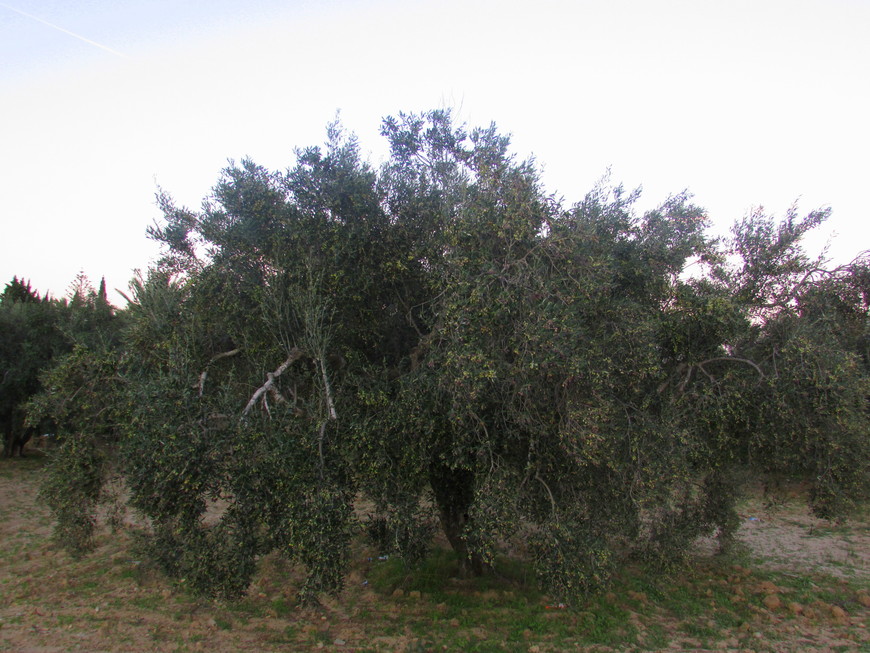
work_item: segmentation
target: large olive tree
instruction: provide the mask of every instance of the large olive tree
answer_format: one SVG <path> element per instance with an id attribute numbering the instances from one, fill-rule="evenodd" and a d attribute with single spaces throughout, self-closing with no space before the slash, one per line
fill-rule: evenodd
<path id="1" fill-rule="evenodd" d="M 467 573 L 482 573 L 496 562 L 501 542 L 521 534 L 543 582 L 564 598 L 601 586 L 615 563 L 630 555 L 670 565 L 700 533 L 718 531 L 725 545 L 737 526 L 734 508 L 738 473 L 745 469 L 813 475 L 817 482 L 816 505 L 825 515 L 844 508 L 866 488 L 867 266 L 828 271 L 800 250 L 800 237 L 826 214 L 790 215 L 780 224 L 758 213 L 739 223 L 727 242 L 709 239 L 705 214 L 683 193 L 642 214 L 635 209 L 637 194 L 603 183 L 569 208 L 543 190 L 534 161 L 518 161 L 496 127 L 467 130 L 441 111 L 384 120 L 392 157 L 379 171 L 362 161 L 356 141 L 332 124 L 325 147 L 297 151 L 297 163 L 285 172 L 271 172 L 249 161 L 230 165 L 198 212 L 176 206 L 168 195 L 159 196 L 163 219 L 149 234 L 164 245 L 164 260 L 133 284 L 122 344 L 114 360 L 106 401 L 113 405 L 131 503 L 152 520 L 151 548 L 167 570 L 204 592 L 235 596 L 246 590 L 259 554 L 278 549 L 308 569 L 304 596 L 340 589 L 359 495 L 373 500 L 368 531 L 411 562 L 425 554 L 436 519 Z"/>

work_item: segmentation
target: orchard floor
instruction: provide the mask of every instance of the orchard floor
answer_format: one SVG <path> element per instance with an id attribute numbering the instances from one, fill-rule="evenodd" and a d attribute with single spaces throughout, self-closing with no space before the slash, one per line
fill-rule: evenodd
<path id="1" fill-rule="evenodd" d="M 422 569 L 408 573 L 397 560 L 379 561 L 376 553 L 361 542 L 355 546 L 346 591 L 337 599 L 325 598 L 318 608 L 296 608 L 296 595 L 301 577 L 299 570 L 275 557 L 266 558 L 247 598 L 231 604 L 190 597 L 182 585 L 169 581 L 136 554 L 128 534 L 100 531 L 96 552 L 76 562 L 51 544 L 49 515 L 36 499 L 42 460 L 35 456 L 21 460 L 0 459 L 0 651 L 445 651 L 708 651 L 870 651 L 870 514 L 840 526 L 815 519 L 796 501 L 770 507 L 759 498 L 747 500 L 741 508 L 743 552 L 726 560 L 711 555 L 702 541 L 691 564 L 666 578 L 654 578 L 636 569 L 621 570 L 611 592 L 571 609 L 562 608 L 537 591 L 525 565 L 506 562 L 501 575 L 471 581 L 455 578 L 455 561 L 446 551 L 437 552 Z"/>

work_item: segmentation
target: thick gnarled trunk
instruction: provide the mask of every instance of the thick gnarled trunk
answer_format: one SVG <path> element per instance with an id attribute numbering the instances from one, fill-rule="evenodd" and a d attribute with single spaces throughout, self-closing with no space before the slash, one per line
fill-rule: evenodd
<path id="1" fill-rule="evenodd" d="M 462 574 L 479 576 L 483 574 L 485 566 L 479 554 L 469 551 L 463 535 L 464 530 L 470 519 L 469 512 L 473 500 L 474 490 L 474 472 L 464 469 L 453 469 L 441 463 L 433 463 L 430 467 L 430 484 L 438 507 L 441 524 L 448 541 L 459 556 Z"/>

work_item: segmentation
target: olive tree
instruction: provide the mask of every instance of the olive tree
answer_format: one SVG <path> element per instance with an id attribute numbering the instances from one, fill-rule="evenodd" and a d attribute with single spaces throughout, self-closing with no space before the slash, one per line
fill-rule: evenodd
<path id="1" fill-rule="evenodd" d="M 534 160 L 518 160 L 495 126 L 470 130 L 455 124 L 448 111 L 388 118 L 382 124 L 392 155 L 379 171 L 362 160 L 357 142 L 333 123 L 325 146 L 298 150 L 296 165 L 281 173 L 248 162 L 231 163 L 199 211 L 177 206 L 167 194 L 158 195 L 163 218 L 148 233 L 163 245 L 164 259 L 132 284 L 122 340 L 111 365 L 107 392 L 131 504 L 151 519 L 150 548 L 166 570 L 203 592 L 235 597 L 245 591 L 260 555 L 276 549 L 308 569 L 303 599 L 341 589 L 358 496 L 373 500 L 366 530 L 411 563 L 425 555 L 438 522 L 466 573 L 479 574 L 497 564 L 501 543 L 519 535 L 544 584 L 565 600 L 604 585 L 615 564 L 632 556 L 665 566 L 678 561 L 698 534 L 718 532 L 725 547 L 735 531 L 738 478 L 745 469 L 816 477 L 815 505 L 823 515 L 845 509 L 866 488 L 867 266 L 861 263 L 833 271 L 803 255 L 799 239 L 827 214 L 789 215 L 781 223 L 759 213 L 746 217 L 726 242 L 709 238 L 705 213 L 684 193 L 669 197 L 656 210 L 637 211 L 638 194 L 604 182 L 569 208 L 543 189 Z"/>

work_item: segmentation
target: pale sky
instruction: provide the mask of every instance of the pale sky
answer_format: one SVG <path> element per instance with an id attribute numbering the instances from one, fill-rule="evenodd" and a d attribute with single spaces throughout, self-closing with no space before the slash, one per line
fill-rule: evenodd
<path id="1" fill-rule="evenodd" d="M 157 252 L 144 231 L 159 215 L 153 199 L 158 184 L 182 203 L 196 209 L 230 159 L 248 158 L 275 170 L 294 164 L 293 148 L 321 143 L 337 110 L 375 166 L 387 150 L 378 132 L 382 116 L 449 106 L 469 125 L 496 124 L 513 135 L 514 151 L 523 158 L 533 154 L 543 169 L 547 189 L 578 201 L 610 167 L 612 180 L 644 188 L 642 207 L 654 206 L 671 194 L 688 188 L 722 231 L 756 205 L 781 216 L 796 199 L 802 212 L 831 205 L 834 217 L 811 244 L 817 250 L 836 232 L 830 253 L 841 263 L 870 246 L 870 97 L 870 2 L 864 0 L 543 0 L 527 1 L 301 0 L 0 0 L 0 287 L 17 275 L 61 297 L 78 271 L 124 290 L 134 268 L 146 268 Z"/>

